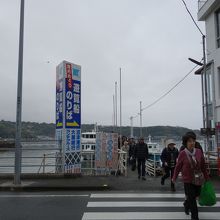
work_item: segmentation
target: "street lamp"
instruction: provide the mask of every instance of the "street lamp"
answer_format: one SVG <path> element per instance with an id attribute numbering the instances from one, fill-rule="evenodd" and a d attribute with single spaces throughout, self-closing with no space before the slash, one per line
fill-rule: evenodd
<path id="1" fill-rule="evenodd" d="M 22 87 L 23 67 L 23 49 L 24 29 L 24 8 L 25 0 L 21 0 L 20 13 L 20 26 L 19 45 L 19 49 L 18 68 L 18 73 L 17 92 L 17 100 L 16 119 L 16 128 L 15 147 L 15 163 L 14 184 L 16 185 L 20 185 L 21 183 L 21 135 L 21 128 L 22 108 Z"/>
<path id="2" fill-rule="evenodd" d="M 187 59 L 194 63 L 200 66 L 204 66 L 202 65 L 204 64 L 194 59 L 190 58 Z"/>

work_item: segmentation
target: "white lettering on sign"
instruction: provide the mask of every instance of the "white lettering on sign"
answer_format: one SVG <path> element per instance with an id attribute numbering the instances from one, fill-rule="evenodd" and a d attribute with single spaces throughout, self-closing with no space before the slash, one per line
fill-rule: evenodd
<path id="1" fill-rule="evenodd" d="M 78 83 L 74 83 L 74 92 L 76 93 L 80 93 L 80 85 Z"/>
<path id="2" fill-rule="evenodd" d="M 69 120 L 73 119 L 73 112 L 71 111 L 67 111 L 66 114 L 66 118 Z"/>
<path id="3" fill-rule="evenodd" d="M 66 94 L 66 96 L 68 100 L 72 100 L 73 96 L 72 92 L 70 91 L 69 90 Z"/>
<path id="4" fill-rule="evenodd" d="M 75 114 L 79 114 L 80 112 L 80 108 L 79 104 L 74 104 L 74 112 Z"/>
<path id="5" fill-rule="evenodd" d="M 72 110 L 73 106 L 72 107 L 72 102 L 68 100 L 67 101 L 67 108 L 68 110 Z"/>
<path id="6" fill-rule="evenodd" d="M 79 94 L 75 94 L 74 92 L 74 103 L 80 103 L 80 95 Z"/>

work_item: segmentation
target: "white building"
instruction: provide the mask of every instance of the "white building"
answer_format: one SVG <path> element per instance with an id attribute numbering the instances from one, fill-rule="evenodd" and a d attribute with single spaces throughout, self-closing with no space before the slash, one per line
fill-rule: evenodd
<path id="1" fill-rule="evenodd" d="M 205 21 L 206 33 L 206 43 L 207 65 L 206 73 L 207 77 L 207 91 L 208 111 L 209 127 L 216 128 L 216 134 L 211 140 L 210 146 L 211 144 L 211 150 L 216 150 L 216 146 L 220 146 L 220 104 L 220 0 L 211 0 L 201 1 L 199 0 L 198 19 L 200 21 Z M 197 71 L 197 74 L 201 73 L 202 69 Z M 205 112 L 205 105 L 204 105 L 203 108 Z M 204 117 L 204 122 L 207 119 Z M 205 94 L 202 95 L 205 96 Z M 203 80 L 204 82 L 204 77 Z M 206 122 L 205 125 L 206 127 Z"/>

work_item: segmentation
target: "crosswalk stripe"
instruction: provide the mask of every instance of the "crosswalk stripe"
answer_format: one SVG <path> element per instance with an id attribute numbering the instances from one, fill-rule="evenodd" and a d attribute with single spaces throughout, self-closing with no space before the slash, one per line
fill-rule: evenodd
<path id="1" fill-rule="evenodd" d="M 183 202 L 178 202 L 174 201 L 168 202 L 151 202 L 153 201 L 147 202 L 142 201 L 124 202 L 118 202 L 113 201 L 115 202 L 88 202 L 87 207 L 183 207 Z M 218 203 L 214 206 L 212 207 L 219 207 L 220 209 L 220 202 L 216 202 Z"/>
<path id="2" fill-rule="evenodd" d="M 92 200 L 87 203 L 88 210 L 83 214 L 82 220 L 146 220 L 186 220 L 192 218 L 179 209 L 183 207 L 183 200 L 185 197 L 185 193 L 144 193 L 109 193 L 91 194 L 90 199 Z M 220 193 L 216 194 L 218 201 L 215 206 L 211 207 L 203 207 L 199 213 L 200 220 L 220 220 L 220 212 L 218 212 L 220 207 Z M 161 201 L 162 198 L 165 201 Z"/>
<path id="3" fill-rule="evenodd" d="M 176 212 L 85 212 L 83 216 L 82 220 L 162 220 L 160 219 L 167 220 L 183 220 L 190 219 L 190 216 L 186 216 L 184 213 Z M 220 218 L 220 212 L 211 213 L 209 212 L 200 212 L 199 215 L 201 220 L 219 220 Z"/>
<path id="4" fill-rule="evenodd" d="M 110 194 L 91 194 L 91 198 L 185 198 L 185 194 L 181 193 L 172 193 L 168 194 L 162 193 L 164 194 L 158 193 L 118 193 L 114 193 Z M 216 194 L 216 197 L 219 198 L 220 198 L 220 194 Z"/>

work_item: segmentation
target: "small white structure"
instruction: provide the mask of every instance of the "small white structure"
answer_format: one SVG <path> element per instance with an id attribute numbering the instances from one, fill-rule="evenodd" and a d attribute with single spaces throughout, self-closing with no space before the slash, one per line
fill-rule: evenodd
<path id="1" fill-rule="evenodd" d="M 155 142 L 152 142 L 152 138 L 150 134 L 148 137 L 147 145 L 148 147 L 149 154 L 161 153 L 161 150 L 159 144 Z"/>
<path id="2" fill-rule="evenodd" d="M 86 132 L 82 133 L 81 140 L 82 147 L 82 151 L 95 151 L 96 141 L 96 132 L 94 131 L 90 132 Z"/>

